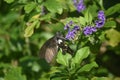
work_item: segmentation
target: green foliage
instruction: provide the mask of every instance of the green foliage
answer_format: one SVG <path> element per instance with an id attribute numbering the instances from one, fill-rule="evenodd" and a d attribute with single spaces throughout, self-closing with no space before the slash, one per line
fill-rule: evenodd
<path id="1" fill-rule="evenodd" d="M 104 77 L 96 77 L 92 78 L 92 80 L 110 80 L 110 78 Z"/>
<path id="2" fill-rule="evenodd" d="M 118 12 L 120 11 L 120 6 L 119 8 L 120 4 L 119 3 L 111 7 L 106 11 L 106 15 L 108 16 Z"/>
<path id="3" fill-rule="evenodd" d="M 114 47 L 118 45 L 120 42 L 120 32 L 116 31 L 118 30 L 111 29 L 106 31 L 106 37 L 110 40 L 108 41 L 110 45 Z M 116 36 L 117 36 L 117 37 L 116 38 Z"/>
<path id="4" fill-rule="evenodd" d="M 93 62 L 89 64 L 87 64 L 80 69 L 79 71 L 82 72 L 89 72 L 93 67 L 97 67 L 99 66 L 95 63 L 97 62 Z"/>
<path id="5" fill-rule="evenodd" d="M 25 5 L 24 9 L 26 13 L 30 13 L 36 6 L 37 5 L 33 2 L 30 3 L 26 4 L 28 5 Z"/>
<path id="6" fill-rule="evenodd" d="M 92 16 L 90 12 L 89 11 L 88 9 L 85 13 L 85 19 L 86 21 L 84 22 L 88 23 L 92 23 Z"/>
<path id="7" fill-rule="evenodd" d="M 21 75 L 21 69 L 19 68 L 12 68 L 8 69 L 8 70 L 5 75 L 5 80 L 26 80 L 26 79 L 25 75 Z"/>
<path id="8" fill-rule="evenodd" d="M 80 64 L 83 59 L 88 57 L 89 53 L 90 55 L 89 47 L 85 47 L 77 51 L 75 57 L 74 56 L 73 60 L 75 64 Z"/>
<path id="9" fill-rule="evenodd" d="M 92 68 L 97 67 L 99 66 L 96 64 L 97 63 L 93 61 L 93 62 L 86 64 L 83 65 L 81 62 L 84 61 L 82 60 L 88 57 L 90 52 L 89 47 L 85 47 L 80 49 L 76 52 L 76 53 L 74 57 L 72 58 L 70 54 L 68 54 L 64 55 L 59 52 L 57 56 L 57 59 L 56 59 L 59 64 L 63 65 L 63 67 L 57 67 L 56 70 L 57 70 L 53 76 L 51 77 L 52 79 L 53 80 L 59 79 L 57 80 L 66 79 L 71 79 L 69 80 L 75 79 L 79 79 L 80 76 L 82 79 L 82 75 L 79 74 L 83 74 L 85 72 L 89 73 L 92 69 Z M 85 79 L 86 80 L 88 79 L 86 75 L 86 78 L 84 75 L 83 80 Z"/>
<path id="10" fill-rule="evenodd" d="M 84 17 L 80 17 L 80 21 L 82 25 L 85 25 L 86 23 L 86 21 Z"/>
<path id="11" fill-rule="evenodd" d="M 11 3 L 15 1 L 13 0 L 3 0 L 6 1 L 7 3 Z"/>
<path id="12" fill-rule="evenodd" d="M 106 21 L 105 27 L 108 28 L 116 28 L 116 22 L 114 21 L 108 21 L 107 23 Z"/>
<path id="13" fill-rule="evenodd" d="M 119 68 L 120 56 L 120 15 L 119 16 L 120 10 L 120 3 L 116 2 L 112 2 L 113 0 L 108 1 L 106 0 L 83 0 L 86 7 L 82 12 L 78 12 L 74 4 L 73 5 L 73 0 L 0 0 L 0 56 L 0 80 L 56 80 L 118 80 L 120 79 L 115 77 L 120 74 Z M 70 41 L 64 41 L 73 51 L 73 55 L 66 53 L 62 54 L 62 49 L 59 50 L 55 58 L 56 62 L 51 65 L 47 63 L 43 60 L 39 59 L 39 52 L 41 46 L 58 31 L 61 31 L 64 36 L 68 33 L 66 29 L 65 31 L 63 27 L 71 21 L 74 23 L 70 28 L 72 29 L 76 25 L 80 26 L 80 30 L 74 40 Z M 102 28 L 98 29 L 94 34 L 87 36 L 83 35 L 83 28 L 86 26 L 95 26 L 95 20 L 98 20 L 97 15 L 99 10 L 104 10 L 106 17 L 105 24 Z"/>
<path id="14" fill-rule="evenodd" d="M 44 4 L 48 10 L 52 13 L 57 13 L 62 14 L 63 10 L 63 8 L 61 4 L 56 0 L 47 0 Z"/>
<path id="15" fill-rule="evenodd" d="M 24 36 L 26 37 L 30 37 L 34 32 L 34 27 L 36 27 L 36 25 L 40 22 L 36 20 L 37 21 L 35 21 L 29 26 L 25 29 L 25 33 Z"/>
<path id="16" fill-rule="evenodd" d="M 69 60 L 73 57 L 69 54 L 62 55 L 62 53 L 58 53 L 58 55 L 56 56 L 58 56 L 56 60 L 57 60 L 58 63 L 64 65 L 65 66 L 69 66 Z"/>

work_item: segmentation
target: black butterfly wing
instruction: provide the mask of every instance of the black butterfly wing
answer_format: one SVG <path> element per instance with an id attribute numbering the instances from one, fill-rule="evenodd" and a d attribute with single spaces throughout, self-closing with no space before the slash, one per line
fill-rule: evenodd
<path id="1" fill-rule="evenodd" d="M 49 63 L 51 63 L 53 59 L 56 55 L 58 51 L 58 47 L 56 38 L 54 37 L 52 37 L 52 38 L 45 42 L 43 46 L 41 47 L 40 52 L 40 58 L 46 59 L 45 60 Z"/>

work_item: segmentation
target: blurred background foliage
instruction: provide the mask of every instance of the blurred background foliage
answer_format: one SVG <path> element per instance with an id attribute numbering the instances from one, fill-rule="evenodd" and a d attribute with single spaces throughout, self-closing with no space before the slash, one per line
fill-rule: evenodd
<path id="1" fill-rule="evenodd" d="M 0 0 L 0 53 L 0 80 L 49 80 L 49 75 L 48 71 L 49 69 L 49 65 L 41 65 L 40 61 L 38 56 L 40 47 L 42 46 L 44 42 L 54 35 L 57 31 L 62 31 L 64 30 L 64 26 L 69 19 L 73 19 L 83 14 L 77 12 L 72 2 L 72 0 Z M 94 56 L 94 57 L 99 66 L 98 69 L 93 71 L 96 75 L 94 76 L 98 76 L 102 78 L 95 77 L 91 79 L 94 80 L 120 80 L 119 75 L 120 77 L 120 1 L 118 0 L 103 0 L 103 5 L 101 2 L 102 0 L 85 0 L 86 7 L 90 7 L 90 11 L 93 16 L 96 15 L 96 11 L 101 8 L 105 11 L 106 18 L 107 18 L 104 30 L 99 38 L 101 39 L 101 44 L 98 44 L 94 46 L 90 45 L 89 44 L 91 51 L 98 54 Z"/>

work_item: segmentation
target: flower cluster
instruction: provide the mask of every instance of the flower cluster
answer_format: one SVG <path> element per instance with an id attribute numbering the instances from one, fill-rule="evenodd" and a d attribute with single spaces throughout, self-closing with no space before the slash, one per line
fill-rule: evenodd
<path id="1" fill-rule="evenodd" d="M 96 32 L 98 28 L 102 28 L 104 26 L 105 22 L 105 16 L 103 11 L 99 11 L 98 14 L 98 20 L 95 21 L 95 26 L 87 26 L 83 29 L 83 33 L 86 35 L 90 35 L 94 32 Z"/>
<path id="2" fill-rule="evenodd" d="M 101 20 L 105 21 L 105 19 L 104 10 L 103 12 L 102 10 L 98 12 L 98 19 Z"/>
<path id="3" fill-rule="evenodd" d="M 65 25 L 64 30 L 68 30 L 68 32 L 65 38 L 69 40 L 75 39 L 73 38 L 75 37 L 77 32 L 80 30 L 79 26 L 75 25 L 72 29 L 70 29 L 70 25 L 71 27 L 73 23 L 71 20 L 69 23 Z"/>
<path id="4" fill-rule="evenodd" d="M 78 3 L 78 0 L 73 0 L 73 2 L 78 12 L 80 12 L 84 10 L 85 8 L 85 4 L 84 6 L 83 0 L 80 0 Z"/>
<path id="5" fill-rule="evenodd" d="M 71 25 L 72 27 L 73 21 L 70 21 L 69 23 L 65 25 L 64 30 L 69 30 L 70 28 Z"/>
<path id="6" fill-rule="evenodd" d="M 104 27 L 103 26 L 105 22 L 105 18 L 104 11 L 99 11 L 98 14 L 98 20 L 95 21 L 95 26 L 98 28 Z"/>
<path id="7" fill-rule="evenodd" d="M 89 35 L 92 34 L 92 33 L 97 31 L 98 30 L 94 27 L 90 26 L 86 26 L 83 30 L 83 31 L 85 35 Z"/>

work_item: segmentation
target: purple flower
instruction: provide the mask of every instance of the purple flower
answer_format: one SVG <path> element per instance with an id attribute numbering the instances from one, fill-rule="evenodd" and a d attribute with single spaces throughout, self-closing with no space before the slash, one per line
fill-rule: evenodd
<path id="1" fill-rule="evenodd" d="M 102 10 L 98 12 L 98 19 L 101 19 L 99 20 L 105 21 L 105 19 L 104 10 L 103 12 Z"/>
<path id="2" fill-rule="evenodd" d="M 80 27 L 76 25 L 75 25 L 73 29 L 77 31 L 81 30 L 80 29 Z"/>
<path id="3" fill-rule="evenodd" d="M 67 23 L 64 28 L 64 30 L 66 30 L 70 28 L 70 27 Z"/>
<path id="4" fill-rule="evenodd" d="M 90 26 L 86 26 L 83 30 L 83 33 L 86 35 L 91 35 L 92 33 L 97 31 L 98 30 L 94 27 Z"/>
<path id="5" fill-rule="evenodd" d="M 77 31 L 81 30 L 79 28 L 79 26 L 75 25 L 77 26 L 73 26 L 75 27 L 71 30 L 69 30 L 65 38 L 69 40 L 75 39 L 74 38 L 76 35 Z"/>
<path id="6" fill-rule="evenodd" d="M 102 28 L 104 25 L 105 21 L 100 20 L 96 20 L 98 21 L 95 21 L 95 27 L 98 28 Z"/>
<path id="7" fill-rule="evenodd" d="M 68 31 L 68 32 L 65 38 L 69 40 L 74 39 L 75 33 L 73 29 L 72 31 Z"/>
<path id="8" fill-rule="evenodd" d="M 98 20 L 95 21 L 95 27 L 89 26 L 84 27 L 83 32 L 85 35 L 90 35 L 94 32 L 96 32 L 98 28 L 102 28 L 104 26 L 105 22 L 105 16 L 103 11 L 99 11 L 98 14 Z"/>
<path id="9" fill-rule="evenodd" d="M 65 25 L 64 30 L 69 30 L 70 27 L 73 23 L 73 21 L 71 21 Z"/>
<path id="10" fill-rule="evenodd" d="M 105 22 L 105 18 L 104 11 L 102 11 L 102 10 L 98 12 L 98 19 L 100 19 L 95 21 L 95 26 L 98 28 L 102 28 L 104 26 Z"/>
<path id="11" fill-rule="evenodd" d="M 84 10 L 85 8 L 85 4 L 84 6 L 83 0 L 81 0 L 78 2 L 77 0 L 73 0 L 75 6 L 78 12 L 80 12 Z"/>
<path id="12" fill-rule="evenodd" d="M 70 27 L 73 23 L 73 21 L 70 21 L 69 23 Z"/>

